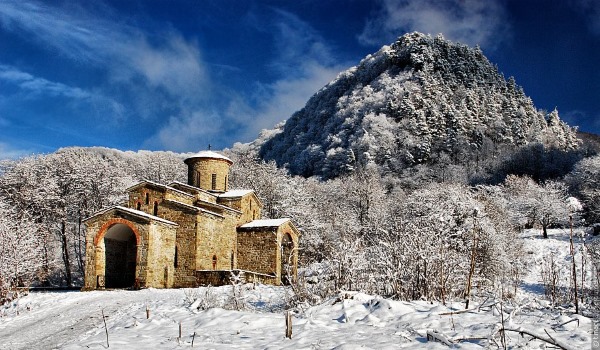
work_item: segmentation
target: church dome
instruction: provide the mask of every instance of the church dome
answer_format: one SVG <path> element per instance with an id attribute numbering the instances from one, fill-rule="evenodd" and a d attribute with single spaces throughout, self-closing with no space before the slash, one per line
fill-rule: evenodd
<path id="1" fill-rule="evenodd" d="M 195 154 L 189 157 L 184 160 L 184 161 L 187 165 L 190 161 L 198 159 L 208 159 L 223 160 L 229 163 L 229 164 L 233 164 L 233 161 L 227 157 L 223 155 L 213 151 L 202 151 L 200 152 Z"/>
<path id="2" fill-rule="evenodd" d="M 207 151 L 202 151 L 184 160 L 188 167 L 188 185 L 197 187 L 205 190 L 224 193 L 228 190 L 229 167 L 234 163 L 231 159 L 219 153 L 209 150 Z"/>

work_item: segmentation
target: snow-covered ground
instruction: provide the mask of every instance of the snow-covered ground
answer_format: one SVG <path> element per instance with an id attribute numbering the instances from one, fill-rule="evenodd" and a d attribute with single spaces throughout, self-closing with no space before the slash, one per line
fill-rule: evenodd
<path id="1" fill-rule="evenodd" d="M 500 336 L 497 332 L 501 325 L 502 315 L 507 329 L 520 329 L 545 338 L 552 338 L 570 349 L 591 349 L 591 318 L 575 315 L 569 307 L 551 307 L 543 297 L 539 274 L 543 252 L 554 249 L 564 263 L 568 248 L 568 235 L 563 231 L 552 231 L 549 240 L 538 238 L 538 233 L 525 233 L 523 238 L 531 259 L 529 272 L 524 278 L 524 283 L 514 302 L 497 303 L 491 299 L 481 299 L 470 305 L 470 310 L 463 313 L 464 303 L 441 304 L 422 301 L 404 302 L 358 293 L 346 292 L 307 309 L 301 314 L 293 315 L 293 339 L 286 339 L 284 313 L 286 290 L 278 287 L 244 285 L 238 295 L 244 311 L 225 309 L 234 305 L 231 297 L 232 287 L 163 290 L 71 292 L 32 293 L 0 309 L 0 349 L 106 349 L 109 343 L 111 349 L 168 349 L 191 348 L 210 349 L 447 349 L 450 345 L 427 340 L 427 332 L 436 331 L 438 339 L 446 339 L 454 349 L 502 348 Z M 537 349 L 545 347 L 543 342 L 517 332 L 506 332 L 509 348 Z M 102 313 L 104 313 L 108 332 L 108 344 Z"/>

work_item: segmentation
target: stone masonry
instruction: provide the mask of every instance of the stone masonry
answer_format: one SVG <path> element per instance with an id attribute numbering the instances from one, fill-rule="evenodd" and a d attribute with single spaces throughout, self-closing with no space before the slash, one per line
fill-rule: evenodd
<path id="1" fill-rule="evenodd" d="M 262 205 L 255 193 L 250 190 L 228 190 L 229 168 L 233 162 L 219 153 L 204 151 L 185 160 L 188 167 L 188 184 L 174 182 L 168 185 L 144 181 L 128 189 L 129 199 L 126 206 L 117 206 L 105 209 L 84 220 L 87 227 L 86 259 L 84 283 L 84 290 L 108 288 L 171 288 L 230 283 L 228 276 L 235 274 L 248 280 L 279 285 L 296 279 L 298 254 L 299 232 L 289 219 L 260 220 Z"/>

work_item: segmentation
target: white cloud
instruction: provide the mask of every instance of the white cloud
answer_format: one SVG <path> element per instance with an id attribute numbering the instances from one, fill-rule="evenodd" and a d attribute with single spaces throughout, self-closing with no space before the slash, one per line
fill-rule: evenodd
<path id="1" fill-rule="evenodd" d="M 301 73 L 299 77 L 294 79 L 287 79 L 283 78 L 273 83 L 266 86 L 263 93 L 264 97 L 254 110 L 248 114 L 254 121 L 247 129 L 243 137 L 245 139 L 254 139 L 262 129 L 269 129 L 274 127 L 277 123 L 289 118 L 294 112 L 299 110 L 304 107 L 309 98 L 338 75 L 340 71 L 348 67 L 336 66 L 324 66 L 315 61 L 311 61 L 304 64 L 301 68 Z"/>
<path id="2" fill-rule="evenodd" d="M 216 135 L 222 133 L 222 117 L 219 113 L 210 111 L 197 111 L 190 114 L 170 117 L 167 125 L 158 131 L 156 138 L 152 138 L 145 143 L 148 145 L 154 146 L 159 145 L 168 146 L 169 149 L 177 151 L 194 151 L 194 146 L 197 150 L 206 148 L 208 144 L 209 140 L 214 140 Z"/>
<path id="3" fill-rule="evenodd" d="M 448 39 L 470 45 L 479 45 L 488 49 L 494 49 L 497 43 L 502 40 L 508 34 L 507 15 L 501 0 L 438 0 L 434 1 L 418 0 L 381 0 L 381 9 L 375 16 L 369 19 L 362 33 L 358 39 L 362 44 L 371 45 L 380 45 L 389 43 L 406 32 L 417 31 L 434 35 L 441 33 Z"/>

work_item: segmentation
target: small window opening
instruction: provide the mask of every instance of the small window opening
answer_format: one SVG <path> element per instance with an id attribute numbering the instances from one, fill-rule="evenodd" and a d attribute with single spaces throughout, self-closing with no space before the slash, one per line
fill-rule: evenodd
<path id="1" fill-rule="evenodd" d="M 214 255 L 213 254 L 212 263 L 213 270 L 216 270 L 217 262 L 217 257 L 218 256 Z"/>
<path id="2" fill-rule="evenodd" d="M 141 203 L 139 202 L 137 202 L 136 207 L 137 210 L 141 210 Z"/>
<path id="3" fill-rule="evenodd" d="M 148 205 L 150 200 L 149 198 L 149 194 L 147 192 L 145 195 L 145 204 Z"/>
<path id="4" fill-rule="evenodd" d="M 200 178 L 201 180 L 200 172 L 196 172 L 195 175 L 195 185 L 198 187 L 200 187 Z"/>
<path id="5" fill-rule="evenodd" d="M 228 190 L 227 189 L 228 176 L 225 176 L 224 185 L 224 191 Z"/>
<path id="6" fill-rule="evenodd" d="M 217 182 L 217 174 L 212 174 L 212 190 L 216 190 Z"/>
<path id="7" fill-rule="evenodd" d="M 174 261 L 174 267 L 177 268 L 178 268 L 178 250 L 177 246 L 175 246 Z"/>
<path id="8" fill-rule="evenodd" d="M 234 268 L 234 253 L 232 250 L 231 255 L 231 270 L 235 269 Z"/>
<path id="9" fill-rule="evenodd" d="M 153 214 L 154 216 L 158 216 L 158 202 L 155 201 L 154 203 Z"/>

